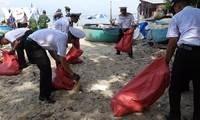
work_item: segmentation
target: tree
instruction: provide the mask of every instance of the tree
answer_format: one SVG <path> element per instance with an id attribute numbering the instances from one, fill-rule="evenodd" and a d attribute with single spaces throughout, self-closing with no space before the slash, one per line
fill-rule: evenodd
<path id="1" fill-rule="evenodd" d="M 193 6 L 199 8 L 200 8 L 200 0 L 189 0 L 191 4 L 191 6 Z M 172 2 L 169 1 L 171 0 L 164 0 L 164 1 L 166 5 L 166 9 L 169 10 L 170 10 L 172 6 Z"/>
<path id="2" fill-rule="evenodd" d="M 167 10 L 170 10 L 172 6 L 172 2 L 171 2 L 168 0 L 164 0 L 165 4 Z"/>

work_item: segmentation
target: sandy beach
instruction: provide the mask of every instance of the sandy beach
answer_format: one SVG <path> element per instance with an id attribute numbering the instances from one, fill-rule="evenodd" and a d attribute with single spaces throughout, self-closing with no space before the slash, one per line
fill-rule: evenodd
<path id="1" fill-rule="evenodd" d="M 153 60 L 160 55 L 165 55 L 165 49 L 161 49 L 156 46 L 143 45 L 146 40 L 138 40 L 134 42 L 133 49 L 133 58 L 129 58 L 126 53 L 121 53 L 121 55 L 115 55 L 116 51 L 114 47 L 117 43 L 111 43 L 91 42 L 81 39 L 81 48 L 84 52 L 80 58 L 84 63 L 74 65 L 70 65 L 74 72 L 78 73 L 81 76 L 80 83 L 82 87 L 81 91 L 77 91 L 77 89 L 71 90 L 59 90 L 52 93 L 53 98 L 56 100 L 56 104 L 47 104 L 38 100 L 39 90 L 39 71 L 36 65 L 30 65 L 22 71 L 22 74 L 14 76 L 0 76 L 0 120 L 165 120 L 164 114 L 169 111 L 168 88 L 163 95 L 152 105 L 147 109 L 140 112 L 134 112 L 122 117 L 114 117 L 112 112 L 110 103 L 113 95 L 118 91 L 129 81 L 148 65 Z M 193 106 L 192 99 L 193 99 L 192 90 L 187 92 L 183 93 L 182 100 L 182 112 L 183 120 L 190 120 L 192 117 Z M 56 68 L 55 63 L 51 57 L 52 67 L 52 72 Z"/>

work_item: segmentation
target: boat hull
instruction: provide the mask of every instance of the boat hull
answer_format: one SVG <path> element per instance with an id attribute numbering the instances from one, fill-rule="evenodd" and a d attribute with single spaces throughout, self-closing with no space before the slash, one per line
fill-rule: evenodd
<path id="1" fill-rule="evenodd" d="M 166 35 L 167 33 L 168 28 L 167 30 L 167 28 L 165 29 L 151 29 L 152 39 L 156 42 L 162 42 L 167 41 Z"/>
<path id="2" fill-rule="evenodd" d="M 118 42 L 119 34 L 119 28 L 118 26 L 114 26 L 111 28 L 100 28 L 99 29 L 98 24 L 86 24 L 83 26 L 83 30 L 85 34 L 86 38 L 85 40 L 93 42 Z M 108 24 L 104 24 L 102 25 L 108 26 Z"/>
<path id="3" fill-rule="evenodd" d="M 4 34 L 9 31 L 9 27 L 7 26 L 2 26 L 1 24 L 0 29 L 0 34 Z"/>

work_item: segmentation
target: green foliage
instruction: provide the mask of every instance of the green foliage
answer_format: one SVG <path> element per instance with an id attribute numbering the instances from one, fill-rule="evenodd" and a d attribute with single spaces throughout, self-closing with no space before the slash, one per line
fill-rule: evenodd
<path id="1" fill-rule="evenodd" d="M 166 6 L 166 10 L 170 10 L 172 6 L 172 3 L 168 0 L 164 0 L 164 1 L 166 5 L 164 6 Z"/>
<path id="2" fill-rule="evenodd" d="M 191 6 L 193 6 L 199 8 L 200 8 L 200 0 L 189 0 L 191 4 Z M 168 0 L 164 0 L 164 1 L 166 5 L 166 9 L 169 10 L 171 9 L 172 5 L 172 3 Z"/>

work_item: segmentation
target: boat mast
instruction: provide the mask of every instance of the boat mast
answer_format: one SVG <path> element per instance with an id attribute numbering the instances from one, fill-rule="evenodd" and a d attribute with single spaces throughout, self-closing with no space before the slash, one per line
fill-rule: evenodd
<path id="1" fill-rule="evenodd" d="M 112 24 L 112 0 L 110 2 L 110 24 Z"/>

